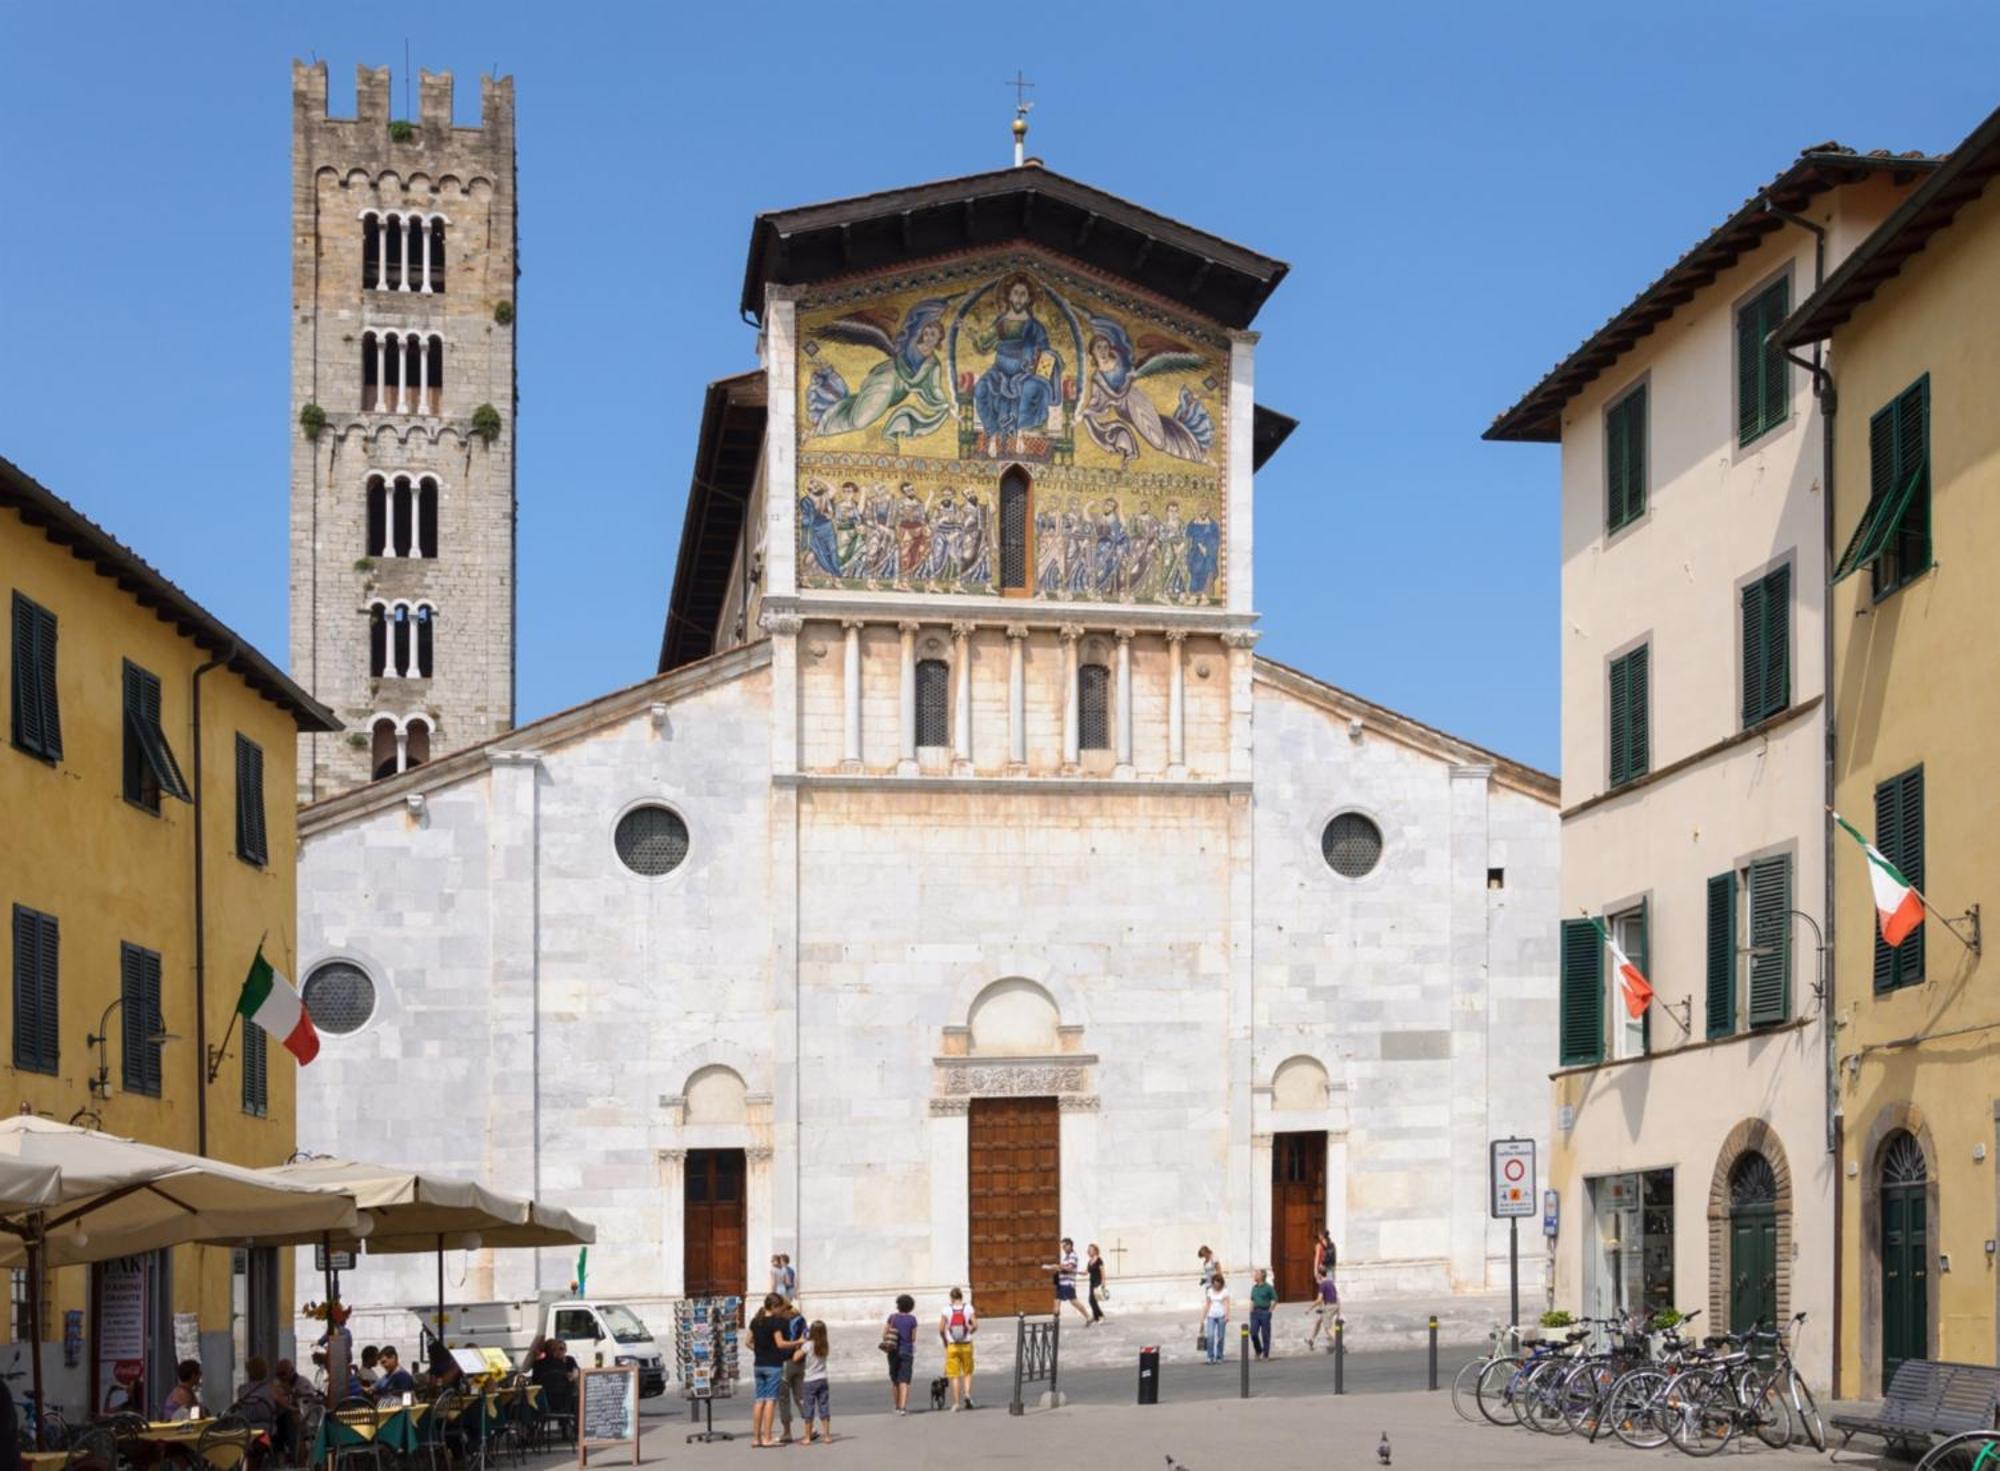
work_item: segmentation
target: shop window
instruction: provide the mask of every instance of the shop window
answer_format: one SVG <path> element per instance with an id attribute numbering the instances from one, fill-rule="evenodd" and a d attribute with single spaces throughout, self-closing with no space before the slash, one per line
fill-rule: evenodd
<path id="1" fill-rule="evenodd" d="M 1674 1171 L 1667 1169 L 1599 1177 L 1585 1180 L 1589 1213 L 1585 1245 L 1584 1310 L 1587 1315 L 1606 1317 L 1657 1313 L 1675 1305 L 1674 1276 Z"/>

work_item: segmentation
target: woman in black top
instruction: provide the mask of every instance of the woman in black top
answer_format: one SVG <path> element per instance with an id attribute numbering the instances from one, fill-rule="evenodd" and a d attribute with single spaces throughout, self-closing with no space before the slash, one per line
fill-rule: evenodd
<path id="1" fill-rule="evenodd" d="M 787 1326 L 782 1299 L 771 1293 L 749 1324 L 754 1353 L 755 1397 L 753 1404 L 753 1446 L 761 1448 L 778 1445 L 772 1434 L 784 1365 L 789 1352 L 780 1342 L 781 1331 Z"/>
<path id="2" fill-rule="evenodd" d="M 1105 1276 L 1104 1265 L 1098 1246 L 1092 1242 L 1087 1251 L 1088 1292 L 1092 1322 L 1102 1321 L 1104 1316 L 1101 1307 L 1101 1301 L 1105 1294 Z"/>

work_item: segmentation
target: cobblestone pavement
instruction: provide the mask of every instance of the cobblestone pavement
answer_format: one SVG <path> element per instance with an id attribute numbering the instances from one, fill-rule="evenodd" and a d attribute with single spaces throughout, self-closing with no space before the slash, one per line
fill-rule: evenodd
<path id="1" fill-rule="evenodd" d="M 1453 1412 L 1447 1392 L 1404 1391 L 1349 1395 L 1295 1394 L 1242 1399 L 1184 1399 L 1152 1406 L 1073 1403 L 1066 1408 L 1011 1417 L 999 1403 L 965 1414 L 916 1412 L 903 1419 L 882 1412 L 886 1397 L 835 1392 L 834 1445 L 782 1449 L 783 1464 L 841 1467 L 1087 1467 L 1091 1471 L 1167 1471 L 1168 1459 L 1189 1471 L 1286 1471 L 1292 1468 L 1369 1468 L 1377 1465 L 1376 1446 L 1386 1430 L 1395 1467 L 1407 1471 L 1473 1471 L 1584 1466 L 1686 1465 L 1688 1461 L 1670 1448 L 1651 1453 L 1466 1423 Z M 646 1413 L 642 1464 L 693 1465 L 718 1460 L 736 1463 L 748 1442 L 748 1401 L 734 1400 L 716 1417 L 717 1428 L 737 1431 L 738 1440 L 708 1445 L 687 1445 L 688 1422 L 681 1413 Z M 1807 1451 L 1773 1452 L 1755 1443 L 1727 1451 L 1727 1461 L 1756 1457 L 1772 1469 L 1825 1463 Z M 592 1453 L 605 1466 L 623 1464 L 618 1451 Z M 1841 1466 L 1869 1468 L 1868 1456 L 1843 1456 Z M 551 1471 L 562 1462 L 550 1459 L 536 1471 Z"/>

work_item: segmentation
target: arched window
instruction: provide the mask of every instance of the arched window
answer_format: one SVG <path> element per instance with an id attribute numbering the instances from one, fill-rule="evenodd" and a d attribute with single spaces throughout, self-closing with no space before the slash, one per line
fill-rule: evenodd
<path id="1" fill-rule="evenodd" d="M 370 412 L 435 415 L 440 412 L 444 377 L 444 347 L 441 335 L 369 331 L 361 334 L 361 408 Z"/>
<path id="2" fill-rule="evenodd" d="M 392 612 L 390 673 L 398 677 L 406 676 L 411 670 L 412 636 L 413 631 L 409 609 L 399 603 Z"/>
<path id="3" fill-rule="evenodd" d="M 362 283 L 365 290 L 379 287 L 381 280 L 382 239 L 383 234 L 381 218 L 375 212 L 367 212 L 362 218 Z"/>
<path id="4" fill-rule="evenodd" d="M 442 337 L 430 336 L 424 340 L 427 361 L 424 375 L 427 385 L 424 391 L 425 405 L 420 412 L 432 415 L 440 414 L 444 383 L 444 354 Z"/>
<path id="5" fill-rule="evenodd" d="M 386 677 L 388 667 L 391 616 L 385 606 L 379 603 L 370 606 L 370 674 L 373 679 Z"/>
<path id="6" fill-rule="evenodd" d="M 1025 594 L 1030 591 L 1033 565 L 1031 538 L 1032 519 L 1030 483 L 1026 471 L 1014 466 L 1002 478 L 1000 486 L 1000 587 L 1002 592 Z"/>
<path id="7" fill-rule="evenodd" d="M 431 733 L 428 721 L 420 717 L 413 717 L 407 723 L 405 729 L 405 754 L 403 770 L 413 769 L 427 763 L 431 756 Z"/>
<path id="8" fill-rule="evenodd" d="M 385 555 L 388 547 L 389 491 L 385 478 L 374 474 L 366 481 L 366 556 L 377 557 Z"/>
<path id="9" fill-rule="evenodd" d="M 949 745 L 950 670 L 946 661 L 937 659 L 922 659 L 916 664 L 916 744 L 920 747 L 943 747 Z"/>
<path id="10" fill-rule="evenodd" d="M 385 388 L 382 380 L 385 364 L 381 341 L 377 333 L 367 332 L 361 337 L 361 407 L 363 411 L 378 411 L 385 398 Z"/>
<path id="11" fill-rule="evenodd" d="M 428 221 L 427 237 L 428 275 L 427 289 L 434 294 L 441 294 L 445 291 L 446 271 L 445 239 L 447 222 L 440 217 L 434 217 Z"/>
<path id="12" fill-rule="evenodd" d="M 393 720 L 385 716 L 377 718 L 373 723 L 371 735 L 371 771 L 373 780 L 379 781 L 396 774 L 400 768 L 396 729 Z"/>
<path id="13" fill-rule="evenodd" d="M 413 530 L 412 486 L 408 476 L 398 476 L 393 483 L 390 496 L 391 518 L 391 535 L 390 544 L 394 557 L 406 557 L 411 554 Z"/>
<path id="14" fill-rule="evenodd" d="M 434 478 L 426 476 L 419 481 L 416 492 L 416 548 L 418 557 L 429 559 L 438 556 L 438 483 Z"/>
<path id="15" fill-rule="evenodd" d="M 434 654 L 434 640 L 437 617 L 435 610 L 427 604 L 417 606 L 414 616 L 414 663 L 407 669 L 412 677 L 429 678 L 433 676 Z"/>
<path id="16" fill-rule="evenodd" d="M 1086 663 L 1078 668 L 1079 748 L 1083 750 L 1110 750 L 1109 688 L 1110 676 L 1108 668 L 1102 664 Z"/>

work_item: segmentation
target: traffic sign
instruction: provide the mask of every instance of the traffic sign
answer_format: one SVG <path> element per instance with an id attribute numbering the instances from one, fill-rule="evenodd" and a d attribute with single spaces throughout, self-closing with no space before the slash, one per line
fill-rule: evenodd
<path id="1" fill-rule="evenodd" d="M 1530 1217 L 1537 1214 L 1535 1143 L 1530 1139 L 1509 1138 L 1490 1142 L 1489 1173 L 1491 1216 L 1496 1219 Z"/>

